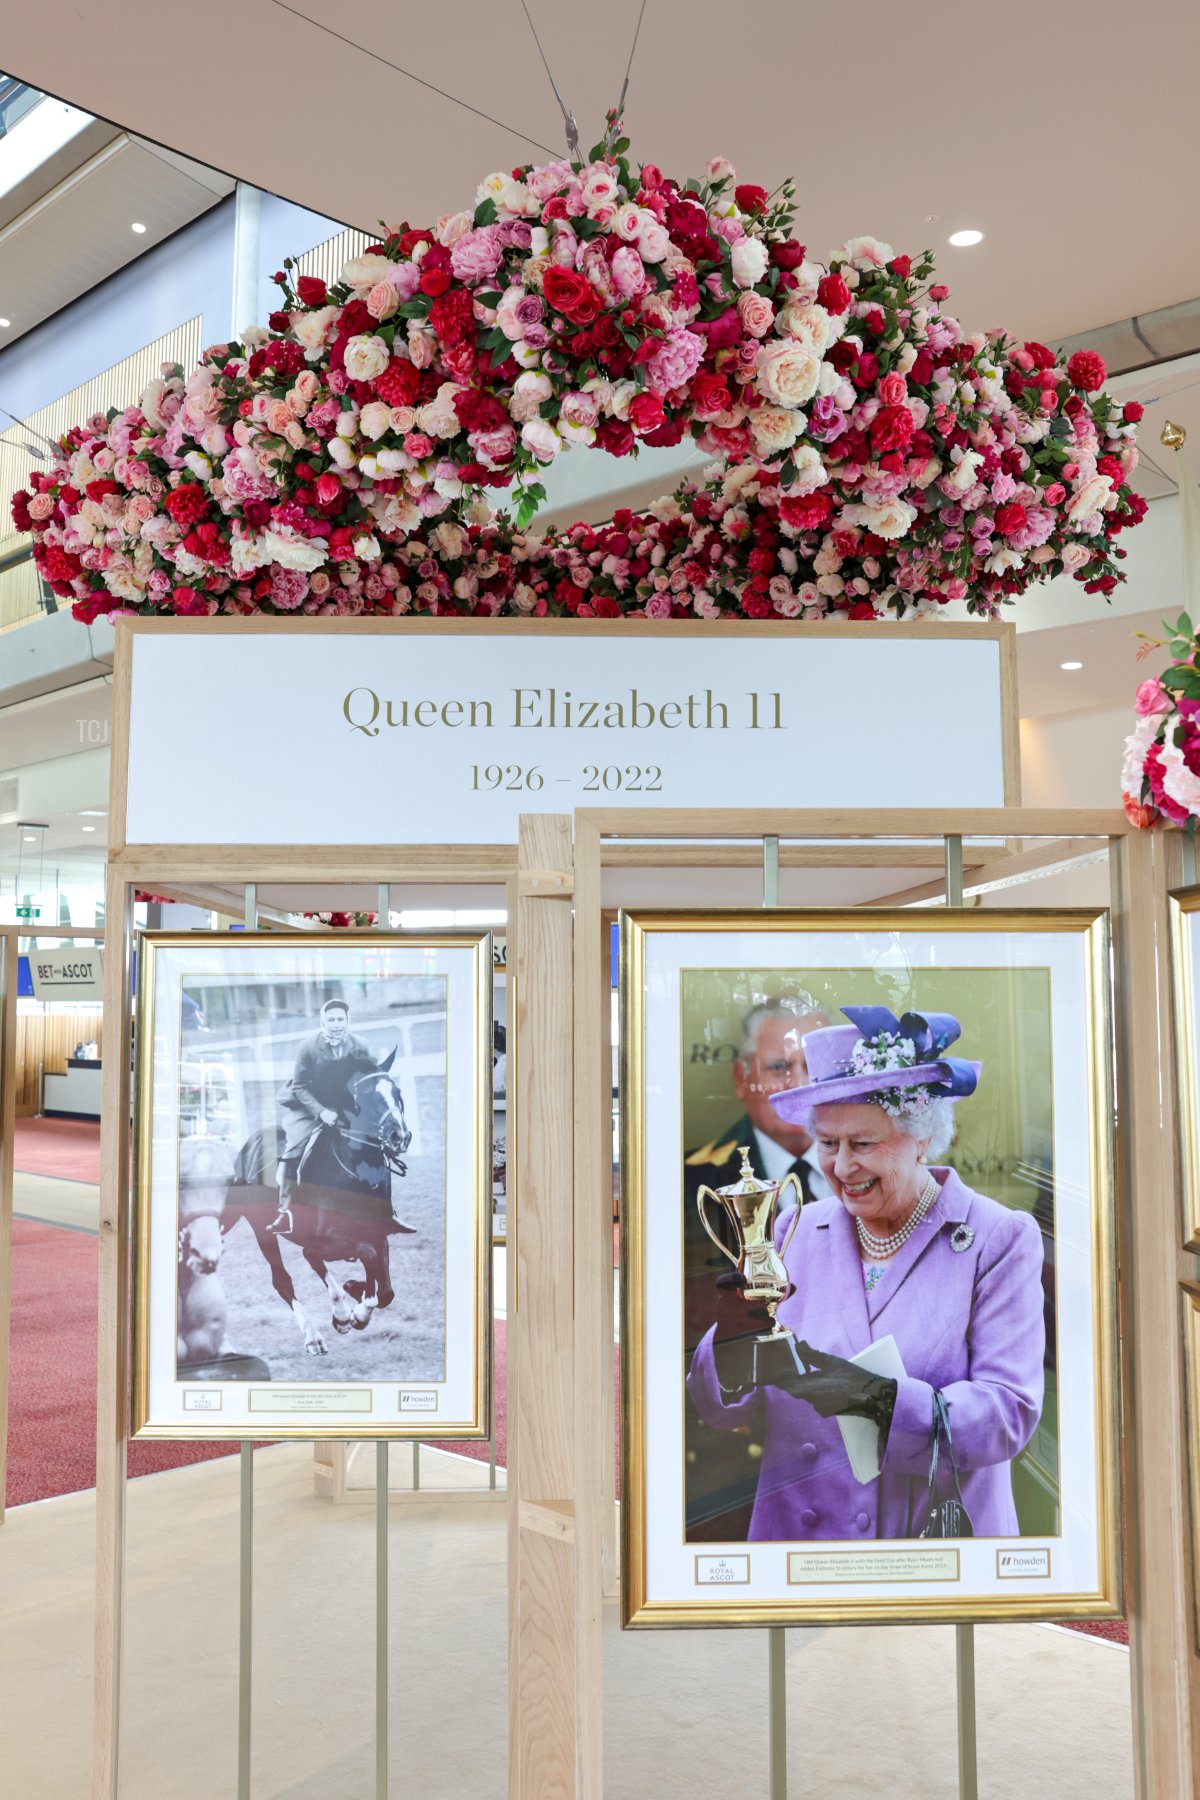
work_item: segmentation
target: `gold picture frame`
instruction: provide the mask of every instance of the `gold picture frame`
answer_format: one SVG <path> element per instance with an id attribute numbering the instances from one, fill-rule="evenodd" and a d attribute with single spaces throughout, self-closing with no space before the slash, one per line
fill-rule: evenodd
<path id="1" fill-rule="evenodd" d="M 151 1439 L 487 1439 L 490 1433 L 491 1283 L 491 1072 L 492 958 L 490 932 L 390 933 L 339 930 L 283 934 L 263 931 L 141 932 L 137 944 L 137 1048 L 134 1117 L 132 1367 L 131 1437 Z M 312 1379 L 273 1381 L 271 1375 L 245 1374 L 224 1382 L 210 1374 L 198 1377 L 176 1359 L 175 1340 L 180 1307 L 178 1267 L 182 1243 L 178 1162 L 178 1101 L 183 1069 L 183 973 L 174 965 L 180 984 L 177 1054 L 166 1065 L 176 1084 L 174 1113 L 162 1094 L 168 1078 L 155 1070 L 162 969 L 173 956 L 235 950 L 251 953 L 251 968 L 235 971 L 240 981 L 280 982 L 299 977 L 298 964 L 320 953 L 353 952 L 364 964 L 359 971 L 331 968 L 328 980 L 375 975 L 385 979 L 444 977 L 447 1015 L 453 1003 L 470 1021 L 465 1048 L 443 1033 L 447 1095 L 441 1158 L 444 1302 L 441 1311 L 444 1346 L 442 1381 L 383 1368 L 368 1377 L 331 1374 L 338 1358 L 313 1355 Z M 451 1209 L 454 1205 L 469 1211 L 469 1251 L 457 1257 L 471 1271 L 472 1297 L 468 1327 L 451 1299 Z M 155 1103 L 175 1120 L 175 1177 L 169 1189 L 155 1173 Z M 176 1246 L 174 1305 L 170 1312 L 152 1296 L 165 1271 L 163 1192 L 171 1193 L 170 1235 Z M 170 1324 L 172 1384 L 182 1397 L 176 1410 L 152 1403 L 152 1392 L 167 1384 L 161 1368 Z M 466 1336 L 469 1374 L 455 1378 L 454 1388 L 468 1403 L 447 1405 L 452 1328 L 457 1333 L 456 1366 Z M 408 1411 L 387 1402 L 406 1388 L 436 1391 L 437 1407 Z M 470 1176 L 456 1184 L 450 1178 L 450 1141 L 453 1132 L 470 1133 L 461 1165 Z M 470 1090 L 457 1120 L 452 1119 L 452 1069 L 470 1072 Z M 425 956 L 425 967 L 379 969 L 379 959 L 390 951 Z M 369 1329 L 338 1326 L 349 1346 L 369 1338 Z M 207 966 L 203 978 L 218 983 L 221 971 Z M 273 1391 L 282 1397 L 278 1410 L 266 1404 Z M 217 1211 L 221 1248 L 223 1259 L 225 1228 Z M 261 1360 L 250 1345 L 242 1362 Z M 197 1401 L 205 1391 L 213 1396 L 207 1407 Z M 456 1241 L 468 1242 L 460 1222 Z M 264 1263 L 265 1293 L 272 1292 Z"/>
<path id="2" fill-rule="evenodd" d="M 630 910 L 620 918 L 622 1623 L 634 1627 L 769 1625 L 892 1621 L 954 1622 L 1114 1618 L 1121 1614 L 1119 1370 L 1116 1323 L 1116 1213 L 1113 1147 L 1113 1045 L 1110 994 L 1108 913 L 1097 909 L 771 909 L 763 910 Z M 964 1556 L 960 1591 L 891 1597 L 883 1589 L 848 1597 L 827 1591 L 806 1600 L 771 1573 L 759 1595 L 686 1595 L 677 1579 L 663 1577 L 651 1591 L 647 1551 L 656 1497 L 648 1491 L 647 1383 L 673 1395 L 682 1378 L 665 1366 L 665 1326 L 657 1325 L 658 1367 L 649 1367 L 647 1341 L 647 1007 L 682 1007 L 685 974 L 782 967 L 777 956 L 753 965 L 731 947 L 735 934 L 795 936 L 794 970 L 808 967 L 801 946 L 816 933 L 847 933 L 889 941 L 949 932 L 969 951 L 970 939 L 1036 933 L 1076 939 L 1077 955 L 1065 949 L 1079 1015 L 1081 1067 L 1075 1069 L 1072 1100 L 1090 1184 L 1075 1197 L 1074 1227 L 1087 1226 L 1093 1291 L 1079 1302 L 1090 1348 L 1090 1398 L 1080 1395 L 1074 1404 L 1088 1407 L 1090 1453 L 1082 1464 L 1095 1505 L 1095 1522 L 1072 1547 L 1072 1557 L 1095 1570 L 1096 1579 L 1046 1593 L 1044 1575 L 1025 1593 L 1017 1580 L 995 1581 L 995 1544 L 1022 1545 L 1024 1538 L 979 1538 L 979 1569 Z M 685 1476 L 658 1499 L 654 1523 L 666 1567 L 678 1553 L 755 1551 L 756 1570 L 777 1553 L 790 1579 L 797 1544 L 772 1540 L 704 1540 L 662 1520 L 684 1491 Z M 682 948 L 656 961 L 655 940 L 663 934 L 726 934 L 731 944 L 727 961 L 715 960 L 711 941 L 696 965 Z M 660 1068 L 654 1072 L 656 1113 L 669 1118 L 675 1089 Z M 869 1544 L 813 1539 L 810 1546 L 839 1557 Z M 901 1559 L 917 1539 L 869 1539 L 875 1555 L 891 1544 Z M 656 1027 L 659 1057 L 675 1028 L 663 1009 Z M 679 1164 L 684 1163 L 683 1075 L 676 1073 L 680 1103 Z M 1055 1547 L 1054 1568 L 1070 1566 L 1063 1549 Z M 683 1015 L 679 1010 L 678 1052 L 684 1048 Z M 647 1002 L 647 984 L 653 979 L 658 1000 Z M 960 971 L 957 962 L 943 967 L 947 978 Z M 1055 1003 L 1048 999 L 1047 1041 Z M 964 953 L 963 974 L 974 965 Z"/>
<path id="3" fill-rule="evenodd" d="M 1171 952 L 1172 1013 L 1176 1059 L 1176 1082 L 1183 1248 L 1200 1253 L 1200 1048 L 1192 1023 L 1196 1018 L 1196 970 L 1191 921 L 1200 914 L 1200 885 L 1173 891 L 1168 895 Z"/>

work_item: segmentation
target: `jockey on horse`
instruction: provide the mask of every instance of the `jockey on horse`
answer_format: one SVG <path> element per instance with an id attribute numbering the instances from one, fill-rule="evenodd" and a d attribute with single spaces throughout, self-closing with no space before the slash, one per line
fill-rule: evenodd
<path id="1" fill-rule="evenodd" d="M 290 1236 L 294 1228 L 293 1207 L 298 1187 L 301 1162 L 317 1133 L 324 1127 L 334 1127 L 343 1122 L 343 1114 L 350 1112 L 350 1085 L 357 1076 L 377 1070 L 376 1058 L 366 1044 L 349 1032 L 349 1007 L 343 999 L 326 1000 L 321 1012 L 321 1030 L 300 1045 L 292 1076 L 278 1089 L 277 1098 L 284 1141 L 277 1168 L 278 1214 L 266 1229 L 276 1235 Z"/>

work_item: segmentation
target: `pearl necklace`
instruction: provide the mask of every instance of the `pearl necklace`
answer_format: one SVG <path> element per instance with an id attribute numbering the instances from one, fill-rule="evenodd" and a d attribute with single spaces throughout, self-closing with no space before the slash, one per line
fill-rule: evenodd
<path id="1" fill-rule="evenodd" d="M 909 1218 L 898 1230 L 889 1236 L 881 1237 L 873 1234 L 858 1216 L 854 1221 L 859 1243 L 872 1259 L 877 1260 L 891 1257 L 901 1248 L 927 1213 L 939 1193 L 939 1187 L 932 1175 L 927 1175 L 925 1186 Z"/>

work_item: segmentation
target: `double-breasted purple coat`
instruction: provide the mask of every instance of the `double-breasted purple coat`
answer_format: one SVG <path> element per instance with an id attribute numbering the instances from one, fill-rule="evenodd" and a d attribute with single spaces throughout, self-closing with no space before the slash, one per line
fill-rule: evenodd
<path id="1" fill-rule="evenodd" d="M 1026 1446 L 1041 1416 L 1045 1341 L 1041 1233 L 1034 1219 L 967 1188 L 951 1169 L 935 1168 L 941 1195 L 868 1295 L 852 1219 L 838 1199 L 806 1205 L 784 1261 L 795 1291 L 778 1308 L 779 1321 L 816 1349 L 848 1358 L 890 1333 L 905 1365 L 877 1480 L 860 1485 L 851 1470 L 836 1418 L 823 1419 L 809 1404 L 772 1385 L 733 1400 L 724 1398 L 714 1359 L 715 1325 L 696 1348 L 686 1385 L 692 1402 L 709 1425 L 726 1430 L 749 1424 L 764 1446 L 749 1539 L 772 1541 L 894 1539 L 916 1536 L 922 1527 L 931 1450 L 934 1389 L 940 1388 L 946 1399 L 964 1500 L 977 1537 L 1018 1535 L 1009 1463 Z M 965 1249 L 953 1249 L 950 1240 L 957 1224 L 967 1225 L 974 1237 Z M 777 1224 L 777 1245 L 790 1223 L 790 1212 Z"/>

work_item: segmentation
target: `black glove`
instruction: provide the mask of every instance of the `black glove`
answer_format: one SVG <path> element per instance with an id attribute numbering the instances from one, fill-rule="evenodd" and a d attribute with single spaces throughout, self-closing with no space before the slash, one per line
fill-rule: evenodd
<path id="1" fill-rule="evenodd" d="M 771 1373 L 780 1387 L 797 1398 L 807 1401 L 821 1416 L 855 1415 L 871 1419 L 886 1436 L 898 1394 L 896 1380 L 874 1374 L 839 1356 L 817 1350 L 802 1339 L 796 1347 L 800 1361 L 806 1366 L 803 1374 L 790 1369 L 783 1357 L 777 1357 Z"/>

